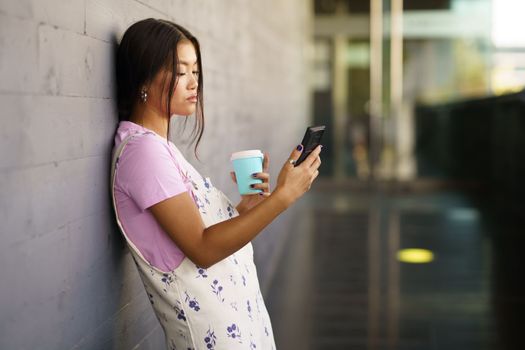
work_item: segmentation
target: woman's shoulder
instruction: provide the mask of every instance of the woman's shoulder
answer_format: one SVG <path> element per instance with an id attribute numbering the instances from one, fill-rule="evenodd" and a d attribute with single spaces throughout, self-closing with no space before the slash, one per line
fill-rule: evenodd
<path id="1" fill-rule="evenodd" d="M 131 138 L 128 142 L 128 145 L 133 145 L 136 147 L 163 147 L 164 145 L 168 145 L 167 141 L 163 141 L 160 137 L 152 132 L 142 132 L 140 133 L 138 132 L 133 134 Z"/>
<path id="2" fill-rule="evenodd" d="M 181 168 L 177 165 L 181 162 L 175 157 L 174 152 L 170 152 L 168 144 L 155 134 L 151 133 L 137 133 L 130 138 L 126 134 L 120 143 L 115 143 L 115 148 L 118 149 L 122 142 L 127 142 L 119 155 L 118 164 L 119 168 L 121 172 L 134 174 L 139 169 L 148 169 L 151 171 L 158 171 L 161 169 L 168 169 L 174 165 Z"/>
<path id="3" fill-rule="evenodd" d="M 168 141 L 164 139 L 159 135 L 152 131 L 129 121 L 121 121 L 116 131 L 114 142 L 114 146 L 118 147 L 122 142 L 126 142 L 124 149 L 129 149 L 134 148 L 148 150 L 158 148 L 168 148 L 169 146 Z"/>
<path id="4" fill-rule="evenodd" d="M 154 133 L 147 132 L 145 133 L 137 133 L 132 136 L 127 142 L 126 146 L 124 148 L 123 153 L 136 155 L 137 156 L 141 155 L 144 156 L 165 155 L 170 154 L 169 149 L 169 144 Z"/>
<path id="5" fill-rule="evenodd" d="M 122 142 L 127 142 L 120 155 L 119 164 L 126 163 L 134 167 L 139 166 L 146 166 L 151 163 L 165 162 L 174 163 L 180 168 L 185 167 L 186 161 L 183 155 L 172 142 L 151 131 L 144 129 L 140 130 L 139 128 L 132 124 L 133 128 L 124 123 L 121 123 L 121 128 L 116 133 L 114 148 L 116 149 L 120 146 Z"/>

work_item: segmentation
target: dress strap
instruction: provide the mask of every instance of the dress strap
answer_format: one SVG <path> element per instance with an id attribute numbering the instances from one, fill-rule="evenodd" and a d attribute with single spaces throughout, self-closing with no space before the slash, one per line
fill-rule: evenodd
<path id="1" fill-rule="evenodd" d="M 111 187 L 110 187 L 112 199 L 113 207 L 117 223 L 122 233 L 125 238 L 127 243 L 137 255 L 153 269 L 162 272 L 153 265 L 149 264 L 140 251 L 128 237 L 119 218 L 117 207 L 116 205 L 115 190 L 114 186 L 115 184 L 116 173 L 118 169 L 118 163 L 121 155 L 127 143 L 135 137 L 141 136 L 150 133 L 148 132 L 137 132 L 126 137 L 113 152 L 112 156 L 111 173 Z"/>

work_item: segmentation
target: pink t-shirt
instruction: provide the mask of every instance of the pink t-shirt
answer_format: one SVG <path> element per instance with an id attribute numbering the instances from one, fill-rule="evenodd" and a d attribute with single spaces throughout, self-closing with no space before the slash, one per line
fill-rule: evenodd
<path id="1" fill-rule="evenodd" d="M 163 271 L 171 271 L 180 265 L 185 255 L 161 227 L 152 214 L 147 208 L 166 199 L 187 191 L 191 191 L 191 182 L 185 181 L 178 169 L 184 170 L 189 164 L 175 145 L 151 130 L 129 121 L 123 121 L 119 124 L 115 137 L 115 150 L 126 137 L 132 133 L 148 131 L 150 133 L 132 138 L 125 146 L 118 163 L 118 169 L 115 179 L 115 198 L 120 221 L 127 235 L 149 263 Z"/>

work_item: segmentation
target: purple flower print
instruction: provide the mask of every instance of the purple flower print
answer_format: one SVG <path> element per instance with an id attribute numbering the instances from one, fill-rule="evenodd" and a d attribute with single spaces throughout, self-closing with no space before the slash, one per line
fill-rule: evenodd
<path id="1" fill-rule="evenodd" d="M 247 307 L 248 315 L 251 321 L 253 321 L 252 313 L 252 309 L 250 303 L 250 302 L 251 301 L 247 300 Z"/>
<path id="2" fill-rule="evenodd" d="M 165 287 L 163 289 L 166 293 L 169 286 L 173 280 L 173 276 L 169 274 L 165 273 L 163 273 L 163 277 L 162 277 L 161 281 L 164 282 Z"/>
<path id="3" fill-rule="evenodd" d="M 177 306 L 174 306 L 174 308 L 177 314 L 177 318 L 178 320 L 187 321 L 186 316 L 184 310 Z"/>
<path id="4" fill-rule="evenodd" d="M 230 204 L 228 204 L 227 208 L 228 214 L 230 218 L 233 216 L 233 206 Z"/>
<path id="5" fill-rule="evenodd" d="M 163 276 L 162 281 L 166 283 L 169 283 L 168 279 L 171 277 L 166 273 L 163 273 Z"/>
<path id="6" fill-rule="evenodd" d="M 238 284 L 237 283 L 237 282 L 232 274 L 229 275 L 230 280 L 233 284 L 234 285 Z"/>
<path id="7" fill-rule="evenodd" d="M 253 336 L 254 335 L 250 334 L 250 348 L 251 350 L 256 349 L 256 345 L 253 340 Z"/>
<path id="8" fill-rule="evenodd" d="M 200 308 L 198 301 L 194 298 L 192 298 L 187 294 L 189 293 L 185 292 L 186 297 L 185 300 L 188 304 L 189 307 L 197 312 L 201 309 Z"/>
<path id="9" fill-rule="evenodd" d="M 177 317 L 177 318 L 181 320 L 186 321 L 186 318 L 184 310 L 180 310 L 180 312 Z"/>
<path id="10" fill-rule="evenodd" d="M 207 179 L 203 177 L 204 186 L 208 189 L 210 189 L 210 184 L 207 180 Z"/>
<path id="11" fill-rule="evenodd" d="M 269 336 L 269 333 L 267 328 L 265 325 L 264 329 L 266 336 Z"/>
<path id="12" fill-rule="evenodd" d="M 218 280 L 216 278 L 211 285 L 212 290 L 219 300 L 219 301 L 224 302 L 224 299 L 221 294 L 223 287 L 220 285 Z"/>
<path id="13" fill-rule="evenodd" d="M 239 328 L 234 322 L 231 326 L 227 327 L 227 336 L 233 339 L 236 339 L 240 342 L 238 343 L 242 343 L 241 337 L 241 333 Z"/>
<path id="14" fill-rule="evenodd" d="M 193 193 L 193 190 L 191 193 L 192 197 L 198 208 L 200 207 L 198 202 L 200 201 L 198 197 Z"/>
<path id="15" fill-rule="evenodd" d="M 197 266 L 196 267 L 198 274 L 195 278 L 206 278 L 208 277 L 207 270 L 203 268 L 201 268 Z"/>
<path id="16" fill-rule="evenodd" d="M 204 339 L 206 346 L 207 349 L 214 350 L 216 345 L 216 337 L 213 331 L 209 328 Z"/>
<path id="17" fill-rule="evenodd" d="M 153 295 L 151 293 L 147 292 L 149 300 L 152 305 L 154 304 Z"/>
<path id="18" fill-rule="evenodd" d="M 240 276 L 242 277 L 243 285 L 246 286 L 246 279 L 244 275 Z"/>
<path id="19" fill-rule="evenodd" d="M 194 190 L 198 190 L 198 185 L 197 187 L 196 181 L 195 183 L 192 179 L 191 181 L 192 185 L 194 189 Z"/>
<path id="20" fill-rule="evenodd" d="M 204 209 L 204 205 L 199 197 L 192 191 L 190 191 L 193 199 L 197 207 L 201 213 L 206 214 L 206 211 Z"/>
<path id="21" fill-rule="evenodd" d="M 239 265 L 239 263 L 237 259 L 235 254 L 233 254 L 229 256 L 228 259 L 236 265 Z"/>
<path id="22" fill-rule="evenodd" d="M 191 308 L 192 308 L 196 311 L 199 311 L 200 309 L 200 308 L 197 301 L 193 300 L 189 302 L 190 309 Z"/>

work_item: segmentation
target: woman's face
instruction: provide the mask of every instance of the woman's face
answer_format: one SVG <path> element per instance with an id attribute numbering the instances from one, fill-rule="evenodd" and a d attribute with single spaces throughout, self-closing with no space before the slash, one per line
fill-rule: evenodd
<path id="1" fill-rule="evenodd" d="M 171 107 L 170 116 L 174 114 L 187 116 L 195 112 L 197 101 L 197 95 L 198 79 L 200 72 L 200 68 L 197 63 L 197 57 L 195 49 L 192 43 L 186 39 L 177 44 L 177 51 L 179 63 L 176 68 L 177 79 L 175 89 L 171 101 Z M 160 103 L 161 113 L 166 114 L 168 92 L 169 86 L 172 76 L 171 70 L 162 69 L 156 76 L 149 89 L 153 95 L 152 98 L 152 103 Z"/>

